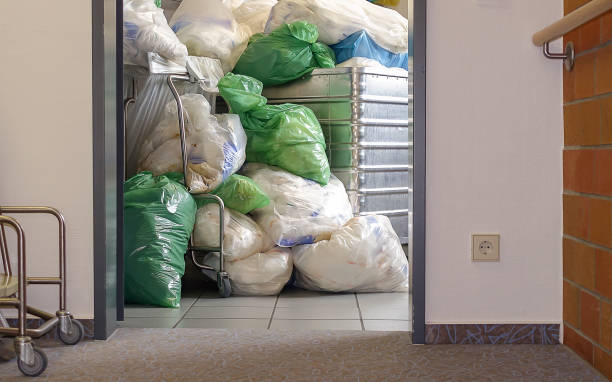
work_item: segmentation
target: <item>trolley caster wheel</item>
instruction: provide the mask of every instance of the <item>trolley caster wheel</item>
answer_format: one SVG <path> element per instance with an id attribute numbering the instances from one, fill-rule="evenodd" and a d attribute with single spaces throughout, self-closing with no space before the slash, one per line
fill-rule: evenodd
<path id="1" fill-rule="evenodd" d="M 81 322 L 74 319 L 70 319 L 71 325 L 70 331 L 68 333 L 64 333 L 61 329 L 60 325 L 57 326 L 57 334 L 59 338 L 64 344 L 69 345 L 74 345 L 81 341 L 84 335 L 84 328 Z"/>
<path id="2" fill-rule="evenodd" d="M 48 361 L 46 355 L 43 351 L 33 347 L 33 362 L 31 366 L 22 361 L 20 357 L 17 360 L 18 367 L 21 372 L 26 376 L 34 377 L 38 376 L 44 372 L 47 367 Z"/>
<path id="3" fill-rule="evenodd" d="M 229 297 L 231 294 L 231 286 L 229 278 L 227 275 L 218 275 L 218 285 L 219 293 L 220 297 L 225 298 Z"/>

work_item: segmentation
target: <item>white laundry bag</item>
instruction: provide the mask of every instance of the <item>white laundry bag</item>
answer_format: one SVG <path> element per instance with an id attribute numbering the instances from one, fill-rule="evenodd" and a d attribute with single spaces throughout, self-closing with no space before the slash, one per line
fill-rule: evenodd
<path id="1" fill-rule="evenodd" d="M 246 163 L 241 172 L 255 181 L 270 199 L 270 205 L 251 211 L 255 220 L 277 245 L 284 247 L 290 247 L 300 244 L 307 244 L 328 238 L 331 233 L 339 228 L 352 217 L 352 209 L 344 186 L 333 174 L 327 186 L 322 186 L 318 183 L 298 176 L 276 167 L 258 163 Z"/>
<path id="2" fill-rule="evenodd" d="M 231 10 L 223 4 L 222 0 L 184 0 L 173 15 L 169 25 L 176 34 L 179 40 L 186 45 L 190 55 L 207 57 L 219 59 L 225 73 L 231 71 L 247 46 L 250 35 L 249 28 L 236 22 Z"/>
<path id="3" fill-rule="evenodd" d="M 351 218 L 343 227 L 332 234 L 330 239 L 309 245 L 302 245 L 293 248 L 293 258 L 296 271 L 296 286 L 307 289 L 334 292 L 406 292 L 409 287 L 409 264 L 398 238 L 386 216 L 372 215 Z"/>
<path id="4" fill-rule="evenodd" d="M 224 180 L 237 171 L 245 161 L 246 136 L 238 116 L 233 114 L 210 115 L 210 105 L 201 94 L 189 94 L 181 96 L 185 117 L 186 150 L 188 162 L 187 181 L 191 191 L 198 192 L 211 192 Z M 165 105 L 164 114 L 159 123 L 148 136 L 142 144 L 139 165 L 139 171 L 150 171 L 157 175 L 172 171 L 183 172 L 180 138 L 176 101 L 172 100 Z"/>
<path id="5" fill-rule="evenodd" d="M 233 8 L 232 12 L 239 24 L 247 25 L 249 28 L 252 34 L 263 33 L 272 8 L 277 4 L 277 0 L 246 0 L 240 4 L 237 8 Z"/>
<path id="6" fill-rule="evenodd" d="M 272 242 L 260 227 L 248 216 L 228 208 L 225 208 L 224 231 L 224 258 L 228 261 L 232 261 L 244 259 L 257 252 L 264 252 L 270 249 L 274 246 Z M 220 226 L 219 207 L 216 203 L 206 204 L 197 210 L 196 221 L 192 237 L 196 246 L 215 247 L 219 247 L 219 230 Z"/>
<path id="7" fill-rule="evenodd" d="M 380 46 L 394 53 L 406 53 L 408 49 L 408 20 L 396 11 L 373 4 L 365 0 L 279 0 L 277 5 L 273 7 L 265 29 L 267 34 L 285 23 L 290 23 L 296 21 L 306 21 L 317 26 L 319 33 L 319 41 L 329 45 L 337 43 L 354 33 L 363 30 Z"/>
<path id="8" fill-rule="evenodd" d="M 186 62 L 187 52 L 186 46 L 180 42 L 176 35 L 168 25 L 162 9 L 156 7 L 153 0 L 124 0 L 123 19 L 124 17 L 123 38 L 123 49 L 124 63 L 148 67 L 148 60 L 147 56 L 148 52 L 156 53 L 164 58 L 184 67 Z"/>
<path id="9" fill-rule="evenodd" d="M 255 253 L 245 259 L 233 261 L 225 261 L 224 267 L 229 276 L 233 294 L 238 295 L 275 295 L 280 292 L 290 279 L 293 269 L 291 249 L 276 247 L 265 252 Z M 205 256 L 204 263 L 218 270 L 219 262 L 219 255 L 214 253 Z"/>

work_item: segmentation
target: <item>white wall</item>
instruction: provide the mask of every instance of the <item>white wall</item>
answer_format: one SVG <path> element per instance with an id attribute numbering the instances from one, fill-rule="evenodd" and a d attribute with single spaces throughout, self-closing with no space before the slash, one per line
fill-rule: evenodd
<path id="1" fill-rule="evenodd" d="M 48 205 L 56 207 L 64 213 L 67 224 L 67 236 L 68 309 L 81 318 L 93 318 L 92 128 L 91 89 L 91 1 L 67 0 L 61 2 L 53 1 L 38 1 L 34 7 L 29 1 L 8 1 L 0 14 L 0 45 L 3 49 L 0 64 L 0 172 L 0 205 Z M 31 276 L 57 275 L 57 223 L 50 217 L 34 219 L 25 216 L 22 220 L 26 235 L 28 271 Z M 33 286 L 28 289 L 28 297 L 33 305 L 55 312 L 58 306 L 57 286 Z M 16 259 L 16 251 L 10 254 Z"/>
<path id="2" fill-rule="evenodd" d="M 427 155 L 426 322 L 431 323 L 462 323 L 561 322 L 562 316 L 561 193 L 561 156 L 563 131 L 562 114 L 562 63 L 544 58 L 540 49 L 532 45 L 530 35 L 563 15 L 563 0 L 427 0 Z M 501 263 L 471 263 L 470 258 L 470 233 L 501 233 Z"/>

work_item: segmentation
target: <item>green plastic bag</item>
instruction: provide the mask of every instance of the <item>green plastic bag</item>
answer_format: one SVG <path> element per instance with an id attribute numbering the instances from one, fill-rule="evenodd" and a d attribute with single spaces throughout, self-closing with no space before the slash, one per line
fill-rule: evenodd
<path id="1" fill-rule="evenodd" d="M 248 75 L 259 80 L 266 86 L 279 85 L 301 77 L 318 67 L 335 68 L 335 56 L 333 50 L 323 43 L 317 43 L 318 35 L 318 28 L 314 25 L 301 20 L 290 24 L 285 24 L 273 31 L 268 35 L 258 34 L 251 37 L 248 47 L 242 54 L 233 71 L 238 74 Z"/>
<path id="2" fill-rule="evenodd" d="M 149 172 L 142 172 L 127 180 L 124 187 L 124 246 L 125 268 L 125 302 L 176 308 L 180 306 L 181 288 L 181 278 L 185 270 L 184 256 L 195 221 L 196 204 L 193 198 L 179 181 L 183 178 L 181 174 L 173 173 L 155 177 Z"/>
<path id="3" fill-rule="evenodd" d="M 271 105 L 266 105 L 267 99 L 260 94 L 263 88 L 262 82 L 250 77 L 228 73 L 219 81 L 218 86 L 221 95 L 230 106 L 231 112 L 239 115 L 247 137 L 246 158 L 247 162 L 258 162 L 277 166 L 302 177 L 313 180 L 323 185 L 328 183 L 330 175 L 330 169 L 325 150 L 325 140 L 320 125 L 313 112 L 307 107 L 293 104 Z"/>
<path id="4" fill-rule="evenodd" d="M 220 197 L 223 201 L 225 206 L 241 213 L 246 214 L 255 209 L 263 207 L 269 204 L 270 200 L 263 190 L 250 178 L 237 174 L 233 174 L 211 193 Z M 201 199 L 196 197 L 197 208 L 199 208 L 206 204 L 211 203 L 210 199 Z"/>

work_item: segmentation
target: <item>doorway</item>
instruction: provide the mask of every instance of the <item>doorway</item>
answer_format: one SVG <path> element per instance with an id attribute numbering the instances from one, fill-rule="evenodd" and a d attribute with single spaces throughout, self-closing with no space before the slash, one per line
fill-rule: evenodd
<path id="1" fill-rule="evenodd" d="M 409 260 L 410 270 L 410 293 L 346 293 L 336 294 L 306 290 L 289 286 L 276 295 L 259 297 L 233 296 L 226 299 L 218 298 L 216 283 L 207 278 L 186 257 L 186 272 L 183 278 L 183 290 L 180 308 L 171 309 L 147 306 L 123 306 L 123 243 L 122 210 L 125 131 L 123 127 L 126 94 L 122 90 L 125 85 L 122 51 L 123 43 L 122 1 L 106 0 L 103 5 L 93 5 L 94 32 L 104 24 L 104 34 L 94 33 L 94 75 L 94 92 L 98 91 L 94 101 L 94 122 L 94 129 L 106 144 L 97 154 L 102 161 L 95 174 L 100 191 L 95 195 L 97 216 L 95 251 L 95 302 L 96 338 L 105 339 L 118 327 L 178 327 L 288 329 L 367 330 L 412 331 L 414 343 L 424 343 L 424 330 L 425 286 L 424 282 L 425 222 L 425 0 L 407 1 L 411 34 L 409 46 L 411 61 L 409 83 L 410 115 L 406 123 L 412 137 L 411 168 L 410 198 L 411 203 L 407 234 L 403 248 Z"/>

